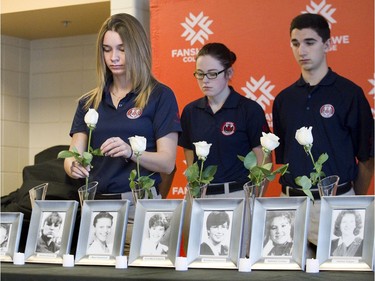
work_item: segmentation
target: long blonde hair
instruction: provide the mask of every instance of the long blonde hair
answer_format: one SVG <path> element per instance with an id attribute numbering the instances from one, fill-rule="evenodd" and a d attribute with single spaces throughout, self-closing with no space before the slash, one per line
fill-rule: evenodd
<path id="1" fill-rule="evenodd" d="M 85 94 L 80 98 L 85 100 L 85 108 L 87 109 L 91 106 L 97 109 L 102 99 L 102 94 L 106 83 L 113 75 L 106 65 L 103 52 L 103 40 L 106 32 L 111 30 L 117 32 L 123 41 L 126 58 L 125 66 L 126 68 L 126 79 L 130 81 L 132 88 L 137 94 L 135 101 L 135 106 L 143 109 L 146 105 L 150 95 L 157 82 L 152 73 L 152 66 L 151 49 L 149 40 L 144 29 L 138 20 L 134 17 L 128 14 L 120 13 L 111 16 L 104 22 L 99 32 L 96 45 L 97 51 L 97 87 Z"/>

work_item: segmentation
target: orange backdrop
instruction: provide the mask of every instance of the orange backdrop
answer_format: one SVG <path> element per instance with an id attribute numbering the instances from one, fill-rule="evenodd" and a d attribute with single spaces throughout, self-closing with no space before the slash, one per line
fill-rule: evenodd
<path id="1" fill-rule="evenodd" d="M 235 75 L 230 83 L 238 92 L 258 102 L 263 108 L 272 131 L 272 106 L 274 98 L 281 90 L 297 80 L 300 74 L 299 67 L 293 57 L 289 41 L 289 25 L 292 18 L 299 14 L 306 12 L 318 13 L 326 17 L 330 23 L 333 43 L 328 59 L 330 67 L 336 72 L 352 80 L 362 87 L 370 103 L 374 116 L 374 0 L 353 1 L 349 0 L 230 0 L 150 0 L 151 20 L 151 39 L 153 51 L 153 71 L 158 79 L 172 88 L 176 95 L 180 110 L 188 103 L 202 96 L 196 81 L 192 74 L 195 69 L 195 56 L 200 48 L 208 42 L 222 42 L 237 54 L 237 60 L 234 66 Z M 179 146 L 177 158 L 177 171 L 169 194 L 169 198 L 180 198 L 184 196 L 186 180 L 183 174 L 186 167 L 182 150 Z M 281 188 L 276 178 L 268 188 L 266 196 L 279 196 Z M 374 194 L 374 189 L 370 187 L 369 194 Z"/>

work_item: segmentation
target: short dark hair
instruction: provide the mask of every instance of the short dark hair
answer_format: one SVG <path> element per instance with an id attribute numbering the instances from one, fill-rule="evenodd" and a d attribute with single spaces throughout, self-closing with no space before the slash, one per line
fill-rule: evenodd
<path id="1" fill-rule="evenodd" d="M 293 29 L 297 29 L 302 30 L 300 29 L 310 28 L 314 30 L 322 39 L 323 42 L 326 42 L 330 37 L 330 28 L 328 23 L 326 19 L 322 16 L 318 14 L 307 13 L 296 16 L 293 20 L 290 25 L 290 34 L 292 33 Z"/>
<path id="2" fill-rule="evenodd" d="M 207 218 L 206 225 L 207 230 L 211 230 L 209 229 L 213 226 L 218 226 L 222 225 L 226 223 L 229 225 L 227 225 L 229 228 L 230 220 L 229 215 L 224 211 L 212 211 L 208 216 Z"/>
<path id="3" fill-rule="evenodd" d="M 111 220 L 111 225 L 113 222 L 113 217 L 110 213 L 102 211 L 100 212 L 94 217 L 93 226 L 95 227 L 97 223 L 98 220 L 102 218 L 107 218 Z"/>
<path id="4" fill-rule="evenodd" d="M 362 223 L 362 219 L 360 214 L 354 210 L 344 210 L 340 212 L 336 219 L 334 229 L 334 235 L 338 236 L 338 237 L 342 235 L 342 233 L 340 227 L 343 217 L 347 214 L 353 214 L 355 217 L 355 222 L 356 226 L 353 232 L 354 235 L 358 235 L 363 226 Z"/>
<path id="5" fill-rule="evenodd" d="M 169 223 L 167 219 L 164 215 L 160 214 L 154 214 L 149 220 L 149 228 L 157 226 L 161 226 L 164 227 L 165 231 L 169 226 Z"/>

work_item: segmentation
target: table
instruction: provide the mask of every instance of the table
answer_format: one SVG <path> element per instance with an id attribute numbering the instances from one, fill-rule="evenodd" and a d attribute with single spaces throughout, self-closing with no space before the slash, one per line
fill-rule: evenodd
<path id="1" fill-rule="evenodd" d="M 1 281 L 18 281 L 22 280 L 29 281 L 58 281 L 62 280 L 77 281 L 91 281 L 98 280 L 102 281 L 127 280 L 147 281 L 156 280 L 194 280 L 217 281 L 226 280 L 230 281 L 237 280 L 285 281 L 300 280 L 309 281 L 307 280 L 352 281 L 374 281 L 374 272 L 334 271 L 322 271 L 312 274 L 301 271 L 270 271 L 254 270 L 248 273 L 239 272 L 235 270 L 207 269 L 190 269 L 187 271 L 177 271 L 173 268 L 143 267 L 130 267 L 127 269 L 115 269 L 115 267 L 105 266 L 93 266 L 77 265 L 71 268 L 63 267 L 59 264 L 34 264 L 28 263 L 21 266 L 10 263 L 1 263 Z"/>

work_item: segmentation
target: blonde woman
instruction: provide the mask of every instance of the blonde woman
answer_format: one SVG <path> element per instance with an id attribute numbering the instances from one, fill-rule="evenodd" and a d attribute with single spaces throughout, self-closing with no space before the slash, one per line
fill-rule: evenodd
<path id="1" fill-rule="evenodd" d="M 136 167 L 135 157 L 129 144 L 128 138 L 136 135 L 145 137 L 147 141 L 147 147 L 140 160 L 141 169 L 140 174 L 145 175 L 153 174 L 156 188 L 161 181 L 160 173 L 169 174 L 174 170 L 175 164 L 178 133 L 181 131 L 177 104 L 175 96 L 171 89 L 157 81 L 152 74 L 150 42 L 142 26 L 137 19 L 130 15 L 122 13 L 113 15 L 104 22 L 99 32 L 97 43 L 97 87 L 81 97 L 76 111 L 70 133 L 72 139 L 70 148 L 76 147 L 80 153 L 87 150 L 88 129 L 84 121 L 84 116 L 89 108 L 95 108 L 99 114 L 98 124 L 92 134 L 91 145 L 94 149 L 100 148 L 104 157 L 94 157 L 92 164 L 93 168 L 80 166 L 73 158 L 66 158 L 64 167 L 69 176 L 76 179 L 89 177 L 90 180 L 99 181 L 97 192 L 98 198 L 121 198 L 121 194 L 126 197 L 126 193 L 130 193 L 129 182 L 129 173 Z"/>

